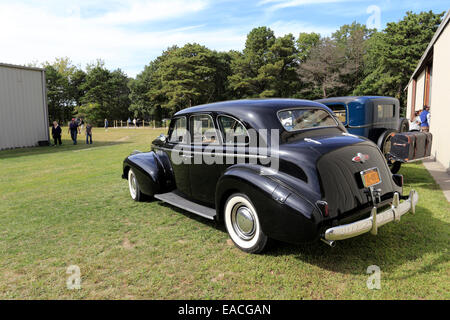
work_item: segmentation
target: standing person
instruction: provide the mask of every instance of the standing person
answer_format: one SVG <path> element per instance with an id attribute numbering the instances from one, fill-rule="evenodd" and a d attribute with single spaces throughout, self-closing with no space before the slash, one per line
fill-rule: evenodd
<path id="1" fill-rule="evenodd" d="M 134 118 L 133 121 L 134 126 L 136 129 L 136 118 Z"/>
<path id="2" fill-rule="evenodd" d="M 70 134 L 74 145 L 78 144 L 77 143 L 77 134 L 81 134 L 80 128 L 79 128 L 77 123 L 75 120 L 75 118 L 72 118 L 70 125 L 69 123 L 69 127 L 68 131 Z"/>
<path id="3" fill-rule="evenodd" d="M 420 115 L 421 125 L 421 131 L 424 132 L 429 132 L 429 124 L 431 115 L 430 114 L 430 107 L 428 106 L 424 106 L 423 110 Z"/>
<path id="4" fill-rule="evenodd" d="M 109 124 L 107 119 L 105 117 L 104 126 L 106 131 L 108 131 L 108 124 Z"/>
<path id="5" fill-rule="evenodd" d="M 92 126 L 87 120 L 86 123 L 86 144 L 92 144 Z"/>
<path id="6" fill-rule="evenodd" d="M 59 145 L 62 145 L 62 142 L 61 137 L 62 131 L 59 125 L 55 120 L 53 123 L 52 131 L 52 135 L 54 140 L 54 145 L 56 146 L 59 142 Z"/>
<path id="7" fill-rule="evenodd" d="M 420 111 L 416 111 L 415 114 L 414 118 L 410 122 L 410 131 L 412 132 L 416 131 L 416 132 L 420 131 L 421 120 L 420 119 Z"/>
<path id="8" fill-rule="evenodd" d="M 127 123 L 127 127 L 129 128 L 131 124 L 131 120 L 132 119 L 128 118 Z"/>
<path id="9" fill-rule="evenodd" d="M 85 129 L 84 128 L 84 124 L 85 124 L 84 118 L 81 118 L 81 130 Z"/>

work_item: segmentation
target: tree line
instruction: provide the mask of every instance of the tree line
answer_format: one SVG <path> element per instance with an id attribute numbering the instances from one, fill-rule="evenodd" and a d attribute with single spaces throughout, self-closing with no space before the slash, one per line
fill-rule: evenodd
<path id="1" fill-rule="evenodd" d="M 109 71 L 101 59 L 86 66 L 85 70 L 72 64 L 69 58 L 61 58 L 43 64 L 47 77 L 49 120 L 67 121 L 74 116 L 87 118 L 99 126 L 105 118 L 112 120 L 135 118 L 159 121 L 186 107 L 223 100 L 270 97 L 316 99 L 334 96 L 359 95 L 379 95 L 396 97 L 400 100 L 402 108 L 406 109 L 406 94 L 404 90 L 420 58 L 438 27 L 444 14 L 430 11 L 418 13 L 407 12 L 401 21 L 388 23 L 384 30 L 378 31 L 355 22 L 342 26 L 328 38 L 316 33 L 300 33 L 296 39 L 292 34 L 276 37 L 273 30 L 267 27 L 257 27 L 249 32 L 243 51 L 218 52 L 196 43 L 189 43 L 182 47 L 172 46 L 151 62 L 134 78 L 130 78 L 120 69 Z"/>

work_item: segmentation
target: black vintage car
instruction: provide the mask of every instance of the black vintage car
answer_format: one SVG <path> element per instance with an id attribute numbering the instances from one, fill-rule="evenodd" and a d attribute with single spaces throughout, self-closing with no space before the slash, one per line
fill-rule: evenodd
<path id="1" fill-rule="evenodd" d="M 266 99 L 223 102 L 187 108 L 173 115 L 167 137 L 162 135 L 153 142 L 151 151 L 144 153 L 136 152 L 125 159 L 123 165 L 123 178 L 128 180 L 131 197 L 136 201 L 153 197 L 206 218 L 224 222 L 229 235 L 237 247 L 246 252 L 253 253 L 262 252 L 270 238 L 292 243 L 312 242 L 320 239 L 332 247 L 338 241 L 369 232 L 377 234 L 377 228 L 393 220 L 399 220 L 402 215 L 410 211 L 414 212 L 419 195 L 413 190 L 408 196 L 402 196 L 403 177 L 390 172 L 383 155 L 375 144 L 368 139 L 349 134 L 330 109 L 322 104 L 310 101 L 290 99 Z"/>

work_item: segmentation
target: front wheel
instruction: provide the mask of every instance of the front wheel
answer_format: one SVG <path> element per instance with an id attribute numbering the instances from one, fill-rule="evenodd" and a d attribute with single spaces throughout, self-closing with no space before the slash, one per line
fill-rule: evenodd
<path id="1" fill-rule="evenodd" d="M 261 253 L 265 248 L 268 242 L 268 238 L 262 231 L 258 215 L 256 210 L 250 200 L 246 195 L 237 193 L 230 196 L 226 202 L 224 216 L 225 224 L 229 235 L 236 246 L 241 250 L 248 253 Z"/>
<path id="2" fill-rule="evenodd" d="M 141 191 L 140 187 L 133 169 L 130 168 L 128 172 L 128 178 L 129 190 L 131 198 L 136 201 L 141 201 L 144 199 L 144 195 Z"/>

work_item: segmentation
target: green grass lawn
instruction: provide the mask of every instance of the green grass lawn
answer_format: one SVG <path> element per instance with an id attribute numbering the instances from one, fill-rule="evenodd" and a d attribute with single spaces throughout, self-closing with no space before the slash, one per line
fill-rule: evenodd
<path id="1" fill-rule="evenodd" d="M 379 229 L 379 236 L 365 235 L 338 243 L 334 249 L 320 243 L 296 246 L 278 243 L 263 255 L 251 255 L 241 252 L 231 244 L 224 227 L 157 201 L 136 203 L 129 196 L 126 181 L 121 179 L 122 161 L 132 150 L 148 151 L 152 139 L 163 131 L 148 129 L 93 129 L 94 145 L 86 146 L 82 140 L 74 147 L 65 133 L 62 147 L 48 147 L 0 151 L 0 298 L 5 299 L 241 299 L 449 299 L 449 221 L 450 207 L 439 188 L 421 164 L 409 164 L 400 171 L 405 175 L 406 193 L 411 186 L 419 192 L 420 198 L 416 215 L 406 215 L 399 224 L 392 223 Z M 369 275 L 365 272 L 370 265 L 378 265 L 381 269 L 381 290 L 370 290 L 365 286 Z M 81 271 L 81 290 L 68 290 L 66 268 L 71 265 L 78 265 Z"/>

